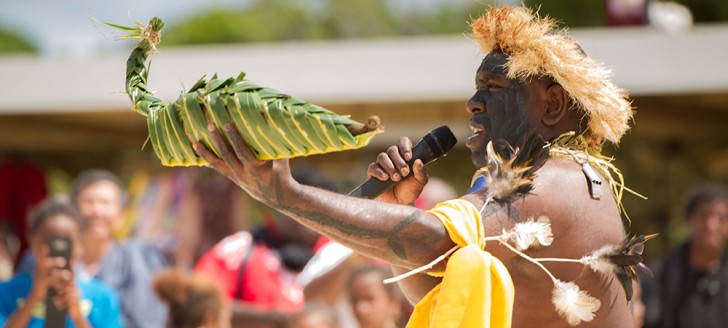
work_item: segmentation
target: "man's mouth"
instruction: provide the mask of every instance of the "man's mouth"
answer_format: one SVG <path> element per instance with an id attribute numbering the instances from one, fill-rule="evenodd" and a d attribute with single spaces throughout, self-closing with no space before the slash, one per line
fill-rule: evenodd
<path id="1" fill-rule="evenodd" d="M 470 124 L 470 128 L 474 135 L 476 135 L 484 133 L 486 130 L 483 126 L 482 124 L 471 121 Z"/>
<path id="2" fill-rule="evenodd" d="M 481 127 L 476 126 L 472 126 L 470 127 L 473 133 L 473 134 L 477 134 L 485 132 L 485 129 Z"/>
<path id="3" fill-rule="evenodd" d="M 473 133 L 466 141 L 466 146 L 470 146 L 474 145 L 481 135 L 486 132 L 485 128 L 481 125 L 471 122 L 470 126 L 471 130 Z"/>

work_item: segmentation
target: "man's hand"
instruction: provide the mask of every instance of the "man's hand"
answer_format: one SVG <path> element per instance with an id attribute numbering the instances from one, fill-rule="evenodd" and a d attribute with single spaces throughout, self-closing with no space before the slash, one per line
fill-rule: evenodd
<path id="1" fill-rule="evenodd" d="M 411 171 L 406 162 L 412 158 L 412 144 L 410 139 L 406 137 L 401 137 L 396 145 L 390 146 L 387 151 L 379 154 L 376 162 L 370 164 L 367 171 L 368 177 L 374 177 L 381 181 L 391 180 L 400 182 L 379 196 L 377 200 L 393 203 L 413 205 L 421 193 L 428 180 L 427 172 L 421 160 L 414 160 Z"/>
<path id="2" fill-rule="evenodd" d="M 232 124 L 225 125 L 224 131 L 231 144 L 230 146 L 224 139 L 214 124 L 208 124 L 208 129 L 212 137 L 214 146 L 221 152 L 219 158 L 199 142 L 194 142 L 193 147 L 197 154 L 208 162 L 208 166 L 227 177 L 243 189 L 254 198 L 270 205 L 275 204 L 276 196 L 280 196 L 278 188 L 283 184 L 296 183 L 291 176 L 288 159 L 269 161 L 262 161 L 257 159 L 250 149 L 245 143 L 243 138 Z"/>

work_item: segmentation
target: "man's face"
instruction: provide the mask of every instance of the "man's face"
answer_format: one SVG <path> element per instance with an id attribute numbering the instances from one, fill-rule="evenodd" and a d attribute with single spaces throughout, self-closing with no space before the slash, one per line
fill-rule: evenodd
<path id="1" fill-rule="evenodd" d="M 718 199 L 703 202 L 696 207 L 687 219 L 691 230 L 693 242 L 702 246 L 709 247 L 715 249 L 722 249 L 725 244 L 725 240 L 728 235 L 728 202 Z"/>
<path id="2" fill-rule="evenodd" d="M 466 146 L 471 150 L 473 163 L 480 168 L 486 165 L 486 147 L 489 141 L 504 139 L 515 147 L 521 144 L 527 133 L 539 127 L 539 120 L 536 109 L 545 108 L 546 100 L 546 89 L 541 81 L 534 79 L 530 81 L 510 80 L 505 76 L 507 72 L 505 67 L 507 56 L 500 52 L 491 52 L 483 60 L 476 74 L 476 91 L 466 104 L 466 108 L 472 115 L 470 123 L 474 134 L 466 140 Z"/>
<path id="3" fill-rule="evenodd" d="M 87 235 L 92 238 L 100 240 L 107 240 L 112 238 L 113 231 L 121 224 L 123 212 L 121 191 L 117 185 L 110 181 L 101 180 L 88 184 L 80 191 L 76 200 L 77 206 L 79 210 L 88 220 L 88 224 Z"/>

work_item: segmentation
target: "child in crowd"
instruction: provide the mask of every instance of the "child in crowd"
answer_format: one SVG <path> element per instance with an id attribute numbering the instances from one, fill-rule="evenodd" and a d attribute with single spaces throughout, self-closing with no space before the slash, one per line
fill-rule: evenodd
<path id="1" fill-rule="evenodd" d="M 383 280 L 392 277 L 391 271 L 384 267 L 373 264 L 366 264 L 353 271 L 348 280 L 348 287 L 351 305 L 356 318 L 361 328 L 395 328 L 401 315 L 402 294 L 397 284 L 384 284 Z"/>
<path id="2" fill-rule="evenodd" d="M 52 300 L 57 307 L 67 310 L 66 327 L 114 327 L 122 327 L 122 318 L 119 302 L 115 291 L 101 282 L 74 274 L 74 265 L 81 254 L 80 237 L 85 227 L 85 220 L 65 198 L 52 198 L 44 201 L 29 214 L 28 231 L 31 252 L 39 259 L 32 274 L 18 274 L 8 281 L 0 284 L 0 327 L 43 327 L 46 310 L 46 297 L 52 288 L 57 296 Z M 49 242 L 52 236 L 63 237 L 70 241 L 70 264 L 62 257 L 49 257 Z"/>
<path id="3" fill-rule="evenodd" d="M 159 298 L 169 306 L 168 325 L 172 328 L 229 328 L 231 323 L 231 312 L 229 304 L 225 303 L 220 287 L 201 274 L 192 274 L 187 276 L 177 269 L 168 269 L 159 273 L 154 279 L 153 287 Z"/>

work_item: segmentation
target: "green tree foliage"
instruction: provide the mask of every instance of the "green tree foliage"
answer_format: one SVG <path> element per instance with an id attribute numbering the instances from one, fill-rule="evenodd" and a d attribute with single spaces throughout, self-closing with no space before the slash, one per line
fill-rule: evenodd
<path id="1" fill-rule="evenodd" d="M 692 13 L 695 22 L 700 23 L 706 23 L 723 22 L 728 21 L 728 1 L 724 0 L 675 0 L 675 1 L 684 5 L 689 8 Z"/>
<path id="2" fill-rule="evenodd" d="M 27 40 L 19 34 L 11 31 L 5 30 L 0 29 L 0 53 L 4 54 L 13 53 L 34 53 L 38 50 Z"/>
<path id="3" fill-rule="evenodd" d="M 400 28 L 401 34 L 409 35 L 428 34 L 458 34 L 467 32 L 470 19 L 481 15 L 487 7 L 485 2 L 477 1 L 469 1 L 461 5 L 441 4 L 433 11 L 424 11 L 405 13 L 400 22 Z"/>
<path id="4" fill-rule="evenodd" d="M 469 19 L 483 12 L 486 4 L 495 0 L 485 0 L 461 2 L 457 4 L 442 4 L 434 10 L 402 12 L 393 12 L 389 5 L 389 0 L 320 0 L 317 6 L 304 6 L 307 2 L 288 0 L 257 0 L 250 5 L 240 10 L 214 9 L 199 14 L 171 27 L 165 35 L 164 44 L 189 44 L 246 42 L 368 37 L 376 37 L 401 35 L 440 34 L 458 34 L 466 31 Z"/>
<path id="5" fill-rule="evenodd" d="M 572 27 L 586 27 L 603 26 L 606 21 L 606 10 L 605 0 L 598 1 L 594 0 L 553 0 L 549 1 L 539 0 L 528 0 L 523 3 L 530 8 L 537 9 L 541 16 L 548 16 L 554 18 L 560 26 Z"/>
<path id="6" fill-rule="evenodd" d="M 480 16 L 491 4 L 514 2 L 502 0 L 478 0 L 444 1 L 435 7 L 425 10 L 410 9 L 394 12 L 390 6 L 392 0 L 255 0 L 249 6 L 239 10 L 221 9 L 211 9 L 170 28 L 164 44 L 230 43 L 235 42 L 263 42 L 270 41 L 391 36 L 398 35 L 448 34 L 467 33 L 469 18 Z M 555 18 L 560 25 L 570 27 L 587 27 L 604 26 L 606 22 L 606 0 L 523 0 L 525 5 L 539 11 L 540 15 Z M 697 22 L 728 21 L 728 0 L 677 0 L 690 8 Z"/>
<path id="7" fill-rule="evenodd" d="M 304 8 L 295 5 L 292 1 L 284 0 L 258 0 L 242 11 L 233 11 L 226 9 L 213 9 L 193 17 L 188 20 L 170 28 L 165 35 L 165 44 L 231 43 L 236 42 L 259 42 L 283 40 L 316 39 L 328 37 L 325 27 L 321 24 Z"/>
<path id="8" fill-rule="evenodd" d="M 369 37 L 399 35 L 399 31 L 396 19 L 392 14 L 387 5 L 385 0 L 349 0 L 345 1 L 337 0 L 328 0 L 326 4 L 325 16 L 323 18 L 322 22 L 326 29 L 331 32 L 331 37 L 336 38 Z"/>

